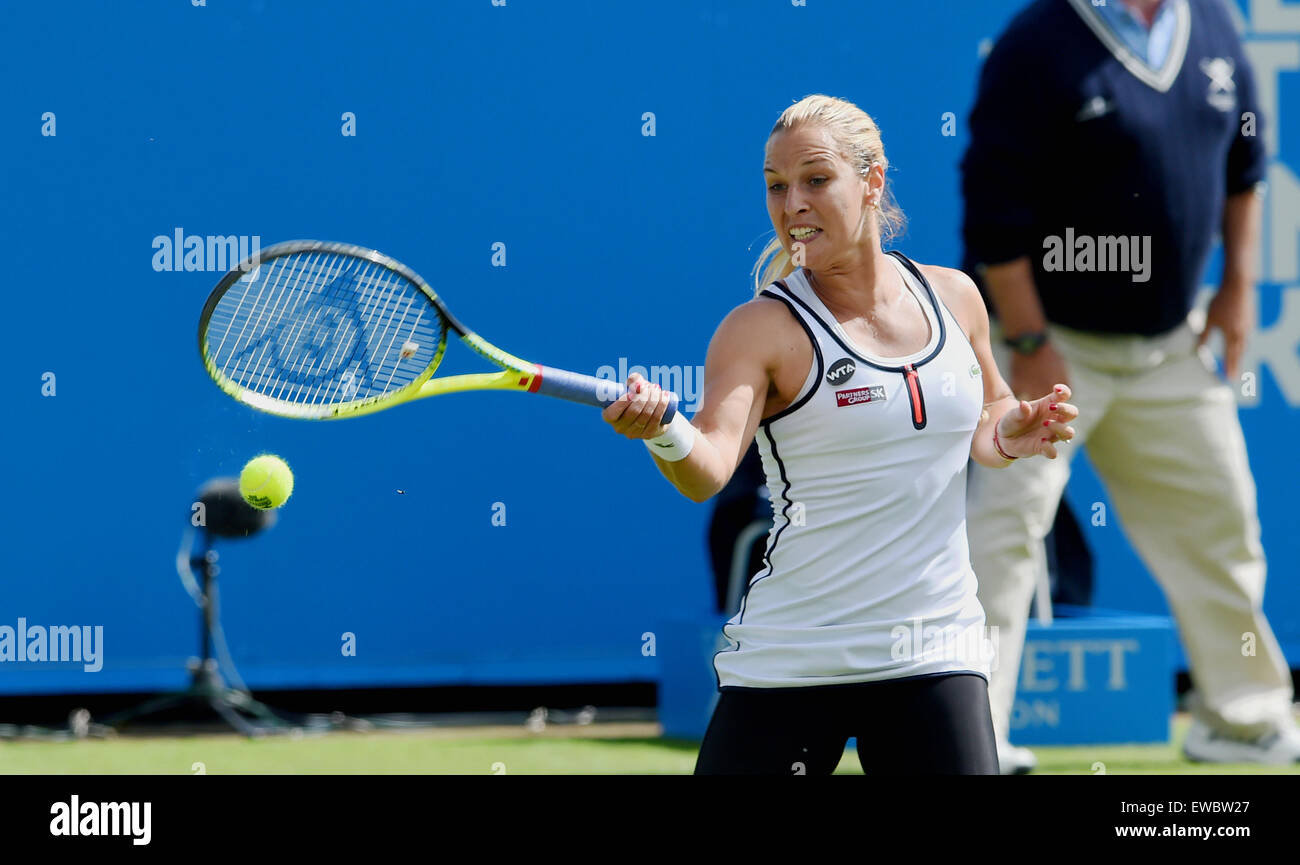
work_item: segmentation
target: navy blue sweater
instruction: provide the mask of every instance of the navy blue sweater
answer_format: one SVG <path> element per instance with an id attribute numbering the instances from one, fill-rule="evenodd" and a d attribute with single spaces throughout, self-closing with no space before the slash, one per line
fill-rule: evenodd
<path id="1" fill-rule="evenodd" d="M 1036 0 L 1015 17 L 984 63 L 970 120 L 971 141 L 962 163 L 964 269 L 980 283 L 978 267 L 1030 256 L 1047 321 L 1080 330 L 1107 333 L 1156 335 L 1179 325 L 1190 310 L 1213 239 L 1221 228 L 1225 197 L 1249 189 L 1264 179 L 1267 163 L 1252 73 L 1230 18 L 1218 0 L 1186 0 L 1185 41 L 1177 35 L 1170 49 L 1169 81 L 1142 81 L 1099 36 L 1075 7 L 1091 0 Z M 1098 238 L 1135 238 L 1126 251 L 1142 254 L 1142 237 L 1150 237 L 1145 279 L 1131 257 L 1125 266 L 1115 242 Z M 1254 135 L 1242 134 L 1244 112 L 1255 114 Z M 1098 270 L 1100 247 L 1107 247 L 1109 270 Z"/>

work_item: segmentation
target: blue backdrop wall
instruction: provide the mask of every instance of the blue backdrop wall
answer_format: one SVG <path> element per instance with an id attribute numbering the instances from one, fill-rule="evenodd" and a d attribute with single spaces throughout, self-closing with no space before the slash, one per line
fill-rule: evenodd
<path id="1" fill-rule="evenodd" d="M 981 53 L 1020 1 L 934 4 L 821 0 L 754 0 L 362 2 L 210 0 L 204 6 L 181 2 L 13 4 L 6 11 L 6 108 L 0 115 L 7 264 L 0 359 L 7 493 L 1 506 L 0 624 L 103 626 L 104 667 L 90 674 L 79 664 L 0 664 L 0 693 L 152 689 L 179 685 L 196 644 L 195 611 L 172 564 L 198 485 L 266 449 L 287 457 L 298 487 L 273 532 L 222 548 L 224 621 L 235 659 L 250 687 L 652 680 L 656 661 L 642 652 L 643 637 L 664 615 L 706 613 L 712 600 L 704 537 L 709 507 L 689 503 L 660 478 L 640 446 L 613 435 L 593 410 L 514 395 L 463 395 L 335 424 L 301 424 L 251 412 L 226 398 L 205 378 L 195 348 L 198 313 L 221 268 L 162 270 L 155 237 L 235 235 L 271 242 L 307 236 L 377 247 L 418 269 L 488 339 L 529 358 L 594 374 L 601 366 L 700 366 L 715 324 L 750 293 L 749 268 L 771 231 L 763 204 L 762 144 L 780 110 L 810 92 L 852 98 L 879 119 L 910 230 L 897 246 L 920 260 L 953 265 L 958 259 L 957 167 Z M 1267 608 L 1294 665 L 1300 663 L 1300 549 L 1293 498 L 1300 471 L 1292 442 L 1300 397 L 1300 182 L 1300 3 L 1260 0 L 1238 6 L 1265 97 L 1274 163 L 1262 269 L 1260 320 L 1242 412 L 1257 476 L 1271 572 Z M 1113 521 L 1085 529 L 1099 564 L 1098 606 L 1161 611 L 1164 602 Z M 1084 515 L 1105 496 L 1083 464 L 1069 495 Z M 481 368 L 453 347 L 449 371 Z M 341 652 L 345 634 L 355 635 L 356 656 Z"/>

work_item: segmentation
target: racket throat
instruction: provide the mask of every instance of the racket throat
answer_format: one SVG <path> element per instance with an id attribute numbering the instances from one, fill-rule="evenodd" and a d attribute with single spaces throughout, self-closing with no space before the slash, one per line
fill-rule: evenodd
<path id="1" fill-rule="evenodd" d="M 544 376 L 544 368 L 537 364 L 535 373 L 531 374 L 521 374 L 519 378 L 519 387 L 530 393 L 538 393 L 541 387 Z"/>

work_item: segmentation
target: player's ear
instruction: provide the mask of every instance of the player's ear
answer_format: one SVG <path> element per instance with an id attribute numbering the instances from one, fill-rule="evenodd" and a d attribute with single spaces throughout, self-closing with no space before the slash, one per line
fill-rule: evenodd
<path id="1" fill-rule="evenodd" d="M 884 181 L 884 174 L 883 167 L 877 162 L 873 162 L 869 168 L 864 181 L 866 191 L 864 206 L 868 209 L 878 206 L 883 195 Z"/>

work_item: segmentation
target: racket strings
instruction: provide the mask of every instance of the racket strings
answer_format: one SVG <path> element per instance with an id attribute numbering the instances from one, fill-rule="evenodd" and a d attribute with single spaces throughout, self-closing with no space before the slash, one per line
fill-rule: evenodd
<path id="1" fill-rule="evenodd" d="M 332 252 L 304 251 L 273 258 L 231 284 L 213 308 L 205 329 L 205 352 L 209 365 L 219 376 L 234 384 L 246 401 L 292 409 L 304 416 L 325 416 L 336 405 L 381 398 L 411 387 L 433 370 L 445 347 L 446 322 L 424 292 L 405 277 L 368 259 Z"/>

